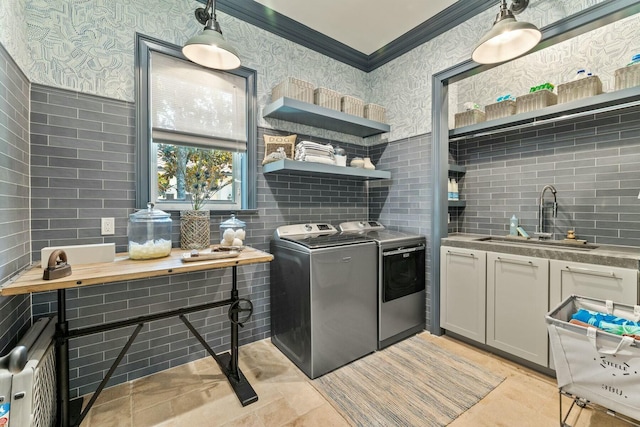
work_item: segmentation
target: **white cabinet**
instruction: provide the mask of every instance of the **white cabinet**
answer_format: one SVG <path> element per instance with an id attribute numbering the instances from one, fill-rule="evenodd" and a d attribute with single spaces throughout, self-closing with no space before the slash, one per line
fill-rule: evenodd
<path id="1" fill-rule="evenodd" d="M 548 343 L 545 316 L 548 310 L 549 286 L 549 261 L 546 259 L 489 252 L 487 258 L 487 331 L 486 344 L 542 366 L 548 366 Z"/>
<path id="2" fill-rule="evenodd" d="M 545 367 L 554 367 L 549 363 L 549 349 L 545 316 L 548 312 L 569 296 L 574 294 L 633 305 L 640 304 L 639 271 L 635 269 L 613 267 L 499 253 L 465 248 L 441 246 L 440 318 L 441 328 Z"/>
<path id="3" fill-rule="evenodd" d="M 485 314 L 486 252 L 482 251 L 442 246 L 441 251 L 441 280 L 440 319 L 441 327 L 457 334 L 482 343 L 485 343 Z"/>
<path id="4" fill-rule="evenodd" d="M 555 260 L 550 260 L 550 309 L 554 308 L 561 302 L 573 294 L 632 305 L 640 303 L 638 296 L 638 270 Z"/>

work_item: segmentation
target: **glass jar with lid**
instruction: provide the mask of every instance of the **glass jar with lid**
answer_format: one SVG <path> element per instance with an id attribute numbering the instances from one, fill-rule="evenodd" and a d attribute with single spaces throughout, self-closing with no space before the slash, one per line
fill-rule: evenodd
<path id="1" fill-rule="evenodd" d="M 147 208 L 136 212 L 129 216 L 128 228 L 127 232 L 128 236 L 128 250 L 130 259 L 139 260 L 158 258 L 166 256 L 170 254 L 172 245 L 171 239 L 172 221 L 169 214 L 161 210 L 154 209 L 154 203 L 148 203 Z"/>
<path id="2" fill-rule="evenodd" d="M 243 247 L 246 235 L 246 223 L 236 218 L 234 214 L 231 214 L 231 218 L 220 223 L 220 245 L 230 247 Z"/>

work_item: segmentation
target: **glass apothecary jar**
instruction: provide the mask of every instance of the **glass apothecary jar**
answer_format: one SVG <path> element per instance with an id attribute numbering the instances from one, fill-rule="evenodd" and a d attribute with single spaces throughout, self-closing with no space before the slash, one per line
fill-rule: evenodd
<path id="1" fill-rule="evenodd" d="M 148 203 L 147 208 L 136 212 L 130 215 L 127 229 L 128 237 L 128 250 L 130 259 L 139 260 L 158 258 L 170 255 L 172 244 L 171 240 L 172 222 L 170 214 L 154 208 L 154 203 Z"/>
<path id="2" fill-rule="evenodd" d="M 246 223 L 236 218 L 232 213 L 231 218 L 220 223 L 220 246 L 243 247 L 246 235 Z"/>

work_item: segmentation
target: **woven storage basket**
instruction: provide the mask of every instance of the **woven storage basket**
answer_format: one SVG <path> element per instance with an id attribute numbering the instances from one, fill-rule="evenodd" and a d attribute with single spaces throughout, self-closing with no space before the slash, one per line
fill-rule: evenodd
<path id="1" fill-rule="evenodd" d="M 314 104 L 339 111 L 341 110 L 341 94 L 335 91 L 325 88 L 320 87 L 314 90 Z"/>
<path id="2" fill-rule="evenodd" d="M 535 92 L 526 94 L 521 96 L 518 96 L 516 100 L 516 114 L 537 110 L 549 106 L 557 104 L 557 95 L 549 90 L 540 90 Z"/>
<path id="3" fill-rule="evenodd" d="M 314 91 L 314 87 L 311 83 L 292 77 L 288 77 L 288 78 L 274 87 L 272 91 L 272 102 L 283 97 L 288 97 L 309 103 L 313 103 Z"/>
<path id="4" fill-rule="evenodd" d="M 341 110 L 342 112 L 360 117 L 364 117 L 364 101 L 360 99 L 354 97 L 348 96 L 342 96 L 341 101 Z"/>
<path id="5" fill-rule="evenodd" d="M 186 210 L 180 212 L 181 219 L 180 226 L 180 245 L 181 249 L 204 249 L 210 247 L 210 218 L 209 211 L 201 210 Z"/>
<path id="6" fill-rule="evenodd" d="M 454 117 L 455 119 L 455 128 L 467 126 L 483 122 L 485 121 L 485 112 L 477 109 L 474 109 L 466 111 L 460 113 L 456 113 Z"/>
<path id="7" fill-rule="evenodd" d="M 364 117 L 371 120 L 380 122 L 385 123 L 386 119 L 385 115 L 386 111 L 384 107 L 371 103 L 369 103 L 364 105 Z"/>
<path id="8" fill-rule="evenodd" d="M 557 101 L 559 104 L 568 102 L 592 96 L 597 95 L 602 93 L 602 83 L 598 76 L 590 76 L 588 77 L 558 85 L 557 90 L 558 96 Z"/>
<path id="9" fill-rule="evenodd" d="M 631 65 L 615 70 L 615 90 L 619 90 L 633 87 L 640 86 L 640 63 Z"/>
<path id="10" fill-rule="evenodd" d="M 516 113 L 516 101 L 510 100 L 505 100 L 497 103 L 486 105 L 485 109 L 486 119 L 488 121 L 510 116 Z"/>

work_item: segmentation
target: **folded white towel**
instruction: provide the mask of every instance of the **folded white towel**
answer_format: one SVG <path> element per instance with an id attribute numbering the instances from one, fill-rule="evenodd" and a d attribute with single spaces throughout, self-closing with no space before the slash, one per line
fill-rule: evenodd
<path id="1" fill-rule="evenodd" d="M 319 150 L 326 151 L 333 153 L 334 151 L 333 146 L 329 144 L 322 144 L 309 141 L 301 141 L 301 142 L 297 144 L 296 148 L 311 148 Z"/>
<path id="2" fill-rule="evenodd" d="M 304 161 L 308 162 L 312 162 L 326 164 L 335 164 L 335 160 L 328 158 L 324 157 L 312 156 L 306 156 L 304 160 Z"/>

